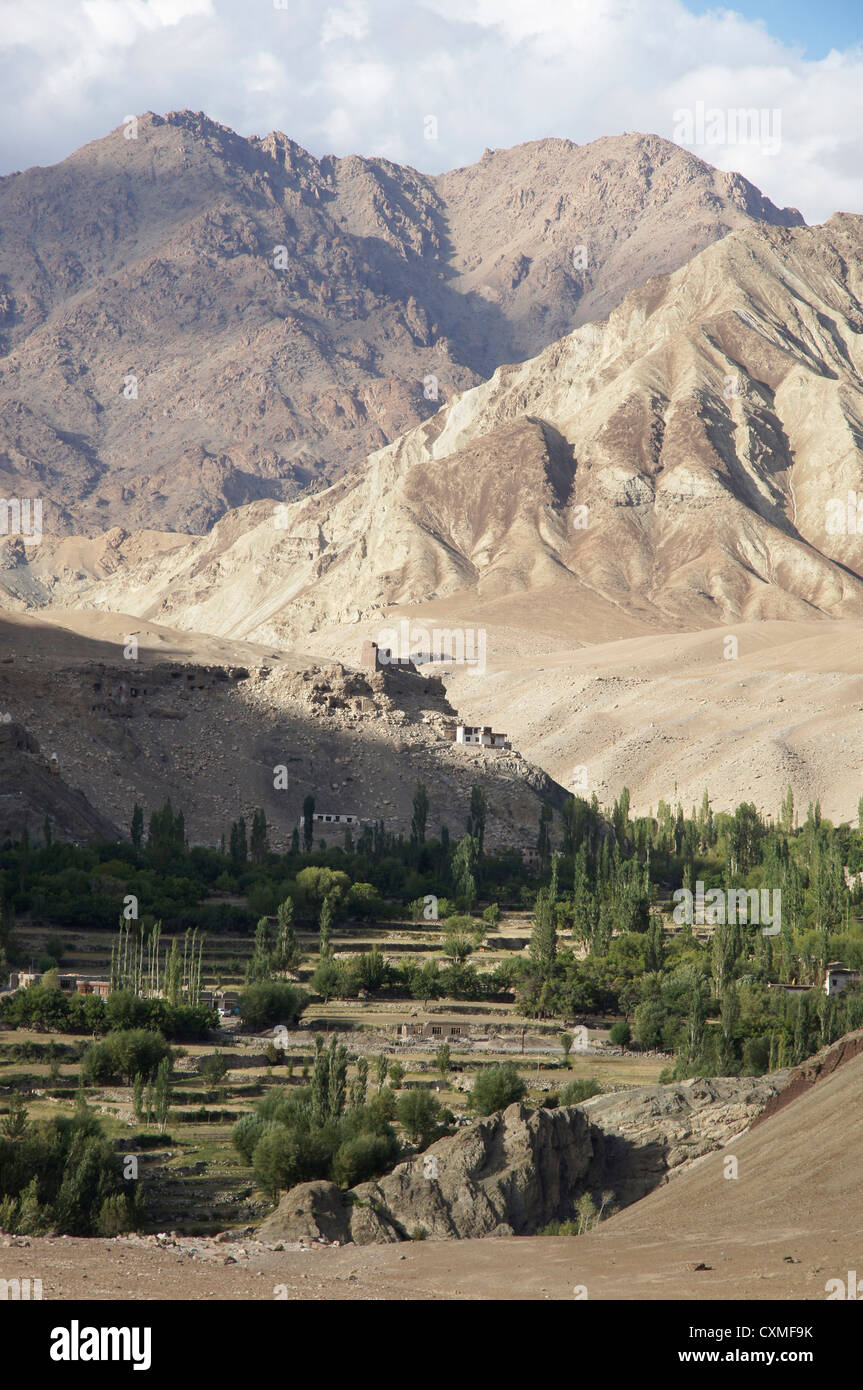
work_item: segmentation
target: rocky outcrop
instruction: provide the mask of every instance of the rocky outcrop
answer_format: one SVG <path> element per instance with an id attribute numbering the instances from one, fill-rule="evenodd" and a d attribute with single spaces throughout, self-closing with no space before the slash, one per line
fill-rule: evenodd
<path id="1" fill-rule="evenodd" d="M 610 1193 L 618 1207 L 636 1201 L 664 1181 L 671 1170 L 718 1147 L 745 1128 L 785 1083 L 788 1073 L 780 1071 L 768 1077 L 699 1079 L 674 1086 L 654 1086 L 597 1098 L 583 1106 L 532 1110 L 518 1103 L 477 1123 L 402 1163 L 379 1181 L 363 1183 L 345 1194 L 329 1182 L 306 1183 L 289 1191 L 259 1229 L 262 1238 L 293 1240 L 317 1238 L 362 1244 L 405 1240 L 421 1227 L 430 1239 L 456 1239 L 535 1234 L 551 1222 L 571 1219 L 584 1192 L 599 1198 Z"/>
<path id="2" fill-rule="evenodd" d="M 767 1076 L 734 1078 L 724 1077 L 694 1079 L 675 1086 L 660 1085 L 595 1097 L 585 1103 L 583 1107 L 594 1129 L 598 1166 L 604 1175 L 602 1181 L 613 1188 L 617 1205 L 624 1206 L 640 1199 L 664 1180 L 671 1171 L 722 1146 L 756 1120 L 764 1110 L 783 1090 L 791 1073 L 783 1069 Z"/>

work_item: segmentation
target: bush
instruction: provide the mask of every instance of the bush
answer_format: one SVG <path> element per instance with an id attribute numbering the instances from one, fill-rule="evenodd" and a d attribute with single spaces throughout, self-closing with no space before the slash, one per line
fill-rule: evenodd
<path id="1" fill-rule="evenodd" d="M 240 1015 L 244 1023 L 251 1028 L 260 1029 L 280 1023 L 286 1024 L 296 1021 L 308 1002 L 307 993 L 298 987 L 285 983 L 267 982 L 249 986 L 243 993 L 240 1002 Z"/>
<path id="2" fill-rule="evenodd" d="M 228 1064 L 224 1056 L 217 1049 L 215 1053 L 201 1058 L 198 1069 L 199 1073 L 209 1084 L 217 1084 L 226 1076 L 228 1069 Z"/>
<path id="3" fill-rule="evenodd" d="M 405 1092 L 398 1101 L 397 1110 L 397 1119 L 413 1142 L 427 1139 L 435 1129 L 440 1109 L 440 1105 L 436 1098 L 425 1088 L 415 1088 Z"/>
<path id="4" fill-rule="evenodd" d="M 343 1143 L 336 1153 L 332 1163 L 331 1174 L 332 1181 L 348 1188 L 379 1175 L 393 1162 L 397 1155 L 398 1146 L 394 1135 L 390 1132 L 381 1134 L 363 1133 Z"/>
<path id="5" fill-rule="evenodd" d="M 320 1132 L 296 1132 L 274 1124 L 266 1130 L 255 1147 L 252 1158 L 253 1172 L 258 1185 L 275 1199 L 279 1190 L 286 1190 L 298 1183 L 310 1181 L 327 1173 L 331 1159 L 331 1147 L 326 1135 Z"/>
<path id="6" fill-rule="evenodd" d="M 631 1032 L 629 1024 L 624 1021 L 619 1021 L 614 1024 L 610 1031 L 610 1042 L 614 1045 L 627 1047 L 631 1040 Z"/>
<path id="7" fill-rule="evenodd" d="M 352 989 L 354 996 L 358 991 L 358 986 L 354 985 L 345 966 L 326 955 L 318 964 L 310 980 L 311 988 L 327 1002 L 333 997 L 348 997 Z"/>
<path id="8" fill-rule="evenodd" d="M 85 1054 L 81 1068 L 82 1080 L 85 1085 L 108 1083 L 118 1079 L 132 1083 L 138 1073 L 146 1079 L 154 1077 L 160 1063 L 165 1058 L 171 1058 L 171 1049 L 161 1034 L 144 1029 L 131 1029 L 109 1033 L 103 1041 L 90 1047 Z"/>
<path id="9" fill-rule="evenodd" d="M 762 1035 L 745 1039 L 743 1046 L 743 1071 L 745 1075 L 760 1075 L 768 1072 L 770 1057 L 770 1035 Z"/>
<path id="10" fill-rule="evenodd" d="M 602 1088 L 594 1078 L 572 1079 L 563 1089 L 560 1100 L 562 1105 L 567 1106 L 578 1105 L 593 1096 L 601 1094 Z"/>
<path id="11" fill-rule="evenodd" d="M 272 1126 L 273 1122 L 268 1120 L 258 1113 L 247 1113 L 239 1118 L 232 1127 L 231 1138 L 234 1147 L 247 1164 L 251 1164 L 254 1151 L 265 1131 Z"/>
<path id="12" fill-rule="evenodd" d="M 97 1234 L 104 1237 L 111 1237 L 125 1233 L 133 1229 L 134 1223 L 126 1198 L 121 1194 L 115 1194 L 105 1198 L 101 1206 L 96 1224 Z"/>
<path id="13" fill-rule="evenodd" d="M 470 1098 L 470 1105 L 479 1115 L 487 1115 L 503 1109 L 524 1097 L 527 1087 L 512 1061 L 485 1068 L 477 1075 Z"/>
<path id="14" fill-rule="evenodd" d="M 81 1104 L 72 1117 L 56 1117 L 33 1124 L 24 1136 L 14 1141 L 0 1137 L 0 1224 L 21 1234 L 38 1234 L 48 1231 L 84 1236 L 99 1234 L 99 1222 L 106 1200 L 118 1195 L 126 1208 L 126 1230 L 132 1223 L 135 1202 L 124 1193 L 120 1161 L 94 1114 Z"/>

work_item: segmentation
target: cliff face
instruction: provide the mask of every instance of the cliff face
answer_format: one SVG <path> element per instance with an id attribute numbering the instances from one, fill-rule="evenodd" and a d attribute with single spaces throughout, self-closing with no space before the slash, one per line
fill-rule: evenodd
<path id="1" fill-rule="evenodd" d="M 588 1192 L 600 1204 L 607 1193 L 618 1207 L 635 1202 L 664 1181 L 670 1171 L 715 1149 L 748 1125 L 788 1078 L 784 1071 L 767 1077 L 689 1081 L 678 1086 L 649 1087 L 595 1098 L 584 1106 L 531 1110 L 518 1103 L 439 1142 L 376 1182 L 363 1183 L 344 1195 L 333 1183 L 304 1183 L 290 1190 L 258 1230 L 262 1238 L 294 1240 L 313 1238 L 360 1244 L 405 1240 L 420 1226 L 432 1240 L 537 1234 L 549 1223 L 574 1218 L 579 1197 Z"/>

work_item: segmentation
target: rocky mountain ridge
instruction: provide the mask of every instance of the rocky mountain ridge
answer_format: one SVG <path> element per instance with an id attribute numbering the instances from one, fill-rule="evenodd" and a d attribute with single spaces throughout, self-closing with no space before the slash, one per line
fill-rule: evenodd
<path id="1" fill-rule="evenodd" d="M 136 117 L 54 167 L 29 169 L 0 180 L 0 496 L 44 499 L 46 532 L 95 536 L 113 527 L 204 532 L 228 509 L 262 498 L 289 499 L 316 479 L 337 477 L 505 362 L 529 356 L 579 323 L 604 314 L 653 273 L 675 268 L 728 231 L 755 223 L 797 226 L 800 213 L 777 209 L 750 184 L 653 135 L 626 135 L 580 145 L 548 139 L 485 155 L 477 164 L 434 178 L 378 158 L 315 158 L 280 132 L 246 139 L 198 112 Z"/>

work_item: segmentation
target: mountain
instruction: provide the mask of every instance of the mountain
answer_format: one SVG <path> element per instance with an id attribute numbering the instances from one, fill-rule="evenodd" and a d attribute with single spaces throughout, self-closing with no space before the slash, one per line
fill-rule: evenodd
<path id="1" fill-rule="evenodd" d="M 586 320 L 604 315 L 654 273 L 671 271 L 730 231 L 754 225 L 793 227 L 803 222 L 796 210 L 778 210 L 740 175 L 721 173 L 664 139 L 635 133 L 578 146 L 566 140 L 545 140 L 486 154 L 474 165 L 432 178 L 381 159 L 313 157 L 281 133 L 246 139 L 200 114 L 184 111 L 128 123 L 52 168 L 35 168 L 0 179 L 0 497 L 43 498 L 47 532 L 95 536 L 113 527 L 203 533 L 229 509 L 263 498 L 287 500 L 318 479 L 334 479 L 506 362 L 522 360 Z"/>
<path id="2" fill-rule="evenodd" d="M 37 740 L 20 724 L 8 717 L 0 717 L 0 842 L 20 837 L 24 828 L 41 839 L 48 821 L 54 837 L 79 841 L 93 839 L 116 839 L 119 833 L 117 827 L 91 803 L 82 791 L 70 787 L 61 774 L 57 757 L 47 758 Z"/>
<path id="3" fill-rule="evenodd" d="M 744 620 L 863 615 L 858 537 L 833 533 L 831 504 L 862 485 L 860 442 L 863 437 L 863 217 L 837 216 L 822 228 L 755 228 L 727 236 L 670 276 L 657 276 L 628 296 L 603 324 L 586 324 L 522 365 L 507 366 L 368 459 L 364 471 L 281 508 L 261 502 L 229 512 L 208 535 L 125 564 L 136 543 L 122 530 L 112 537 L 112 564 L 96 578 L 60 571 L 64 544 L 7 542 L 0 577 L 9 604 L 72 603 L 130 612 L 174 626 L 247 640 L 296 644 L 323 630 L 357 622 L 384 631 L 393 607 L 432 603 L 450 620 L 488 625 L 495 659 L 494 625 L 509 622 L 571 640 L 581 622 L 587 641 L 617 623 L 617 636 L 658 628 L 693 629 Z"/>
<path id="4" fill-rule="evenodd" d="M 39 837 L 47 813 L 58 837 L 116 836 L 116 825 L 127 829 L 136 801 L 152 812 L 169 797 L 184 810 L 190 842 L 216 844 L 235 819 L 265 809 L 272 848 L 287 850 L 310 791 L 320 813 L 351 814 L 400 835 L 410 826 L 415 785 L 422 781 L 429 789 L 429 833 L 436 836 L 442 823 L 457 835 L 467 820 L 474 785 L 481 785 L 487 796 L 486 842 L 491 846 L 534 848 L 541 804 L 562 805 L 564 790 L 510 747 L 483 749 L 455 744 L 446 737 L 458 716 L 439 681 L 406 668 L 360 673 L 334 662 L 320 663 L 298 651 L 283 652 L 185 634 L 122 615 L 58 613 L 53 623 L 21 615 L 0 619 L 0 839 L 26 822 Z M 342 827 L 329 831 L 330 846 L 343 843 Z M 41 745 L 57 759 L 52 767 L 38 752 Z M 66 778 L 83 791 L 70 793 Z M 359 642 L 350 655 L 359 664 Z"/>

